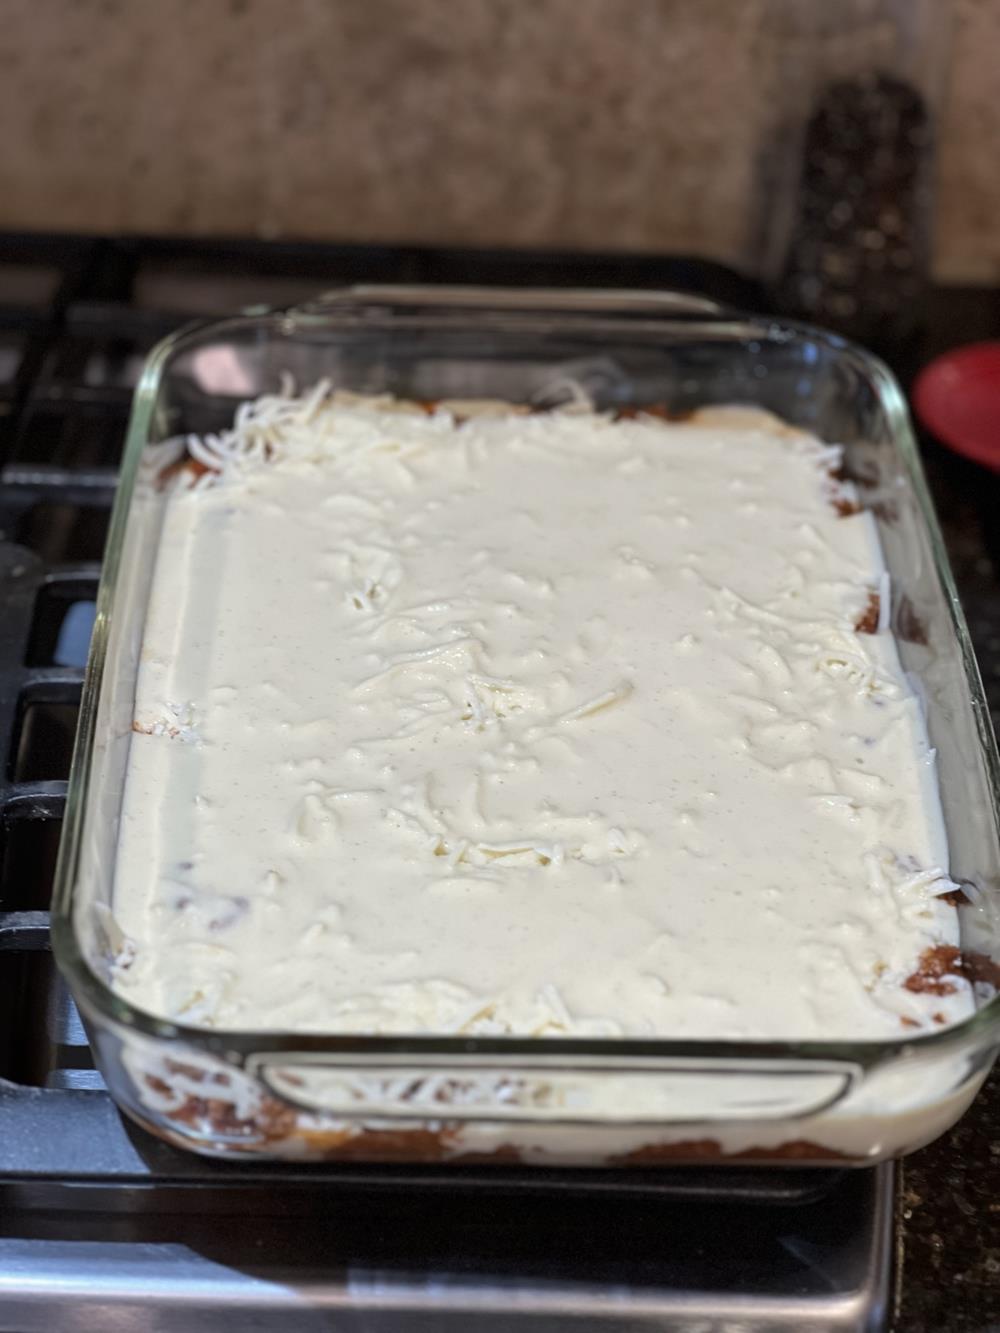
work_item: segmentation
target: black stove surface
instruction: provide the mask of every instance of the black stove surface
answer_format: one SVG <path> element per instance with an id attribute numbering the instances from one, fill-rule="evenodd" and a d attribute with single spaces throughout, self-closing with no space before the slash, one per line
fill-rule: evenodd
<path id="1" fill-rule="evenodd" d="M 0 236 L 0 756 L 5 762 L 0 799 L 0 1329 L 92 1328 L 103 1310 L 108 1328 L 555 1328 L 880 1328 L 888 1300 L 892 1173 L 722 1170 L 630 1173 L 347 1167 L 300 1171 L 215 1164 L 178 1152 L 120 1121 L 91 1062 L 85 1036 L 48 953 L 48 902 L 99 565 L 132 388 L 151 345 L 191 316 L 227 313 L 251 302 L 286 304 L 341 283 L 365 281 L 672 287 L 702 292 L 741 307 L 761 306 L 754 287 L 716 265 L 684 259 Z M 986 533 L 995 499 L 980 473 L 931 450 L 931 476 L 993 703 L 1000 704 L 1000 587 Z M 927 1209 L 932 1184 L 920 1176 L 921 1161 L 942 1153 L 941 1176 L 949 1172 L 947 1139 L 906 1165 L 900 1205 L 902 1329 L 983 1329 L 987 1323 L 945 1321 L 929 1286 L 921 1304 L 912 1294 L 931 1271 L 946 1288 L 950 1271 Z M 955 339 L 998 330 L 1000 306 L 969 295 Z M 905 377 L 927 350 L 914 343 L 894 358 Z M 966 1264 L 966 1290 L 988 1288 Z M 991 1104 L 984 1098 L 956 1134 Z"/>

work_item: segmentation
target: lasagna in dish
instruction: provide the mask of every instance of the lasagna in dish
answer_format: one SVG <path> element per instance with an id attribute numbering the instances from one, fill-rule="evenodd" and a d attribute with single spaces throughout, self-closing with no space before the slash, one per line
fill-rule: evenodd
<path id="1" fill-rule="evenodd" d="M 145 1010 L 189 1024 L 232 1030 L 743 1039 L 881 1039 L 933 1030 L 973 1012 L 972 984 L 958 952 L 957 887 L 949 880 L 932 751 L 889 626 L 892 597 L 873 522 L 839 474 L 840 451 L 759 411 L 708 408 L 677 421 L 658 411 L 598 412 L 579 396 L 546 413 L 497 403 L 418 403 L 346 394 L 321 384 L 302 396 L 286 391 L 242 406 L 230 431 L 192 440 L 160 480 L 169 490 L 144 636 L 115 880 L 115 988 Z"/>

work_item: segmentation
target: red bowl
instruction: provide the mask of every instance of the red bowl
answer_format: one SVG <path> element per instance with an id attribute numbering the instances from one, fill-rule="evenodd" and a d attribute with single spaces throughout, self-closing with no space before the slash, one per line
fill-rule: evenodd
<path id="1" fill-rule="evenodd" d="M 955 451 L 994 470 L 1000 471 L 1000 341 L 973 344 L 956 349 L 934 360 L 918 375 L 912 394 L 915 411 L 926 429 Z"/>

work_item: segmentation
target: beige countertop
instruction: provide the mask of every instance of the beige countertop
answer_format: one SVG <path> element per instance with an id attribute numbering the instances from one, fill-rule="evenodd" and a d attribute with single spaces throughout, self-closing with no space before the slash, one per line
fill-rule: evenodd
<path id="1" fill-rule="evenodd" d="M 0 0 L 0 123 L 4 125 L 0 227 L 685 251 L 737 262 L 745 261 L 754 166 L 763 120 L 783 76 L 761 45 L 765 0 L 227 0 Z M 950 88 L 942 119 L 936 272 L 950 281 L 1000 282 L 1000 99 L 996 94 L 1000 0 L 956 0 Z"/>

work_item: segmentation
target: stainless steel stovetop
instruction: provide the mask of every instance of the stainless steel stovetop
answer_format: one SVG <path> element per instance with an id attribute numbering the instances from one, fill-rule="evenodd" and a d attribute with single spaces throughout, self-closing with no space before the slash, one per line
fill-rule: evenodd
<path id="1" fill-rule="evenodd" d="M 6 763 L 0 788 L 0 1330 L 136 1330 L 484 1330 L 682 1330 L 693 1333 L 881 1328 L 889 1305 L 893 1173 L 734 1169 L 615 1173 L 429 1168 L 249 1169 L 183 1155 L 120 1120 L 92 1066 L 85 1036 L 48 952 L 48 901 L 99 563 L 131 390 L 147 348 L 191 314 L 222 313 L 259 299 L 283 304 L 342 281 L 479 281 L 681 286 L 745 305 L 758 304 L 754 292 L 725 270 L 693 262 L 270 246 L 0 238 L 0 755 Z"/>

